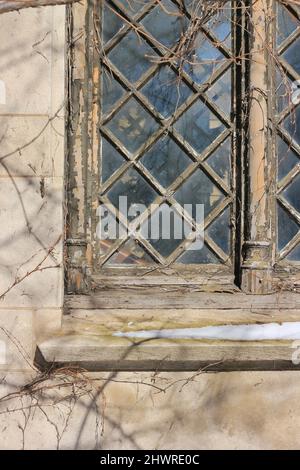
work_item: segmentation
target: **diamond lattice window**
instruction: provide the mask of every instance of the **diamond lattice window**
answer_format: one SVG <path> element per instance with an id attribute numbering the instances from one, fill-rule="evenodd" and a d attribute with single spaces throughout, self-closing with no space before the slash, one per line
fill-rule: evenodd
<path id="1" fill-rule="evenodd" d="M 101 181 L 100 199 L 103 204 L 112 203 L 117 210 L 119 197 L 127 196 L 129 206 L 138 203 L 144 204 L 148 210 L 127 219 L 120 209 L 116 216 L 119 224 L 130 222 L 130 234 L 119 239 L 103 241 L 100 245 L 99 265 L 111 267 L 121 265 L 221 264 L 232 265 L 233 251 L 232 221 L 235 217 L 235 185 L 232 175 L 234 152 L 232 146 L 234 131 L 231 102 L 233 72 L 231 22 L 232 11 L 229 1 L 220 12 L 209 18 L 199 31 L 184 61 L 177 59 L 170 60 L 181 37 L 185 34 L 190 17 L 197 2 L 185 2 L 186 9 L 169 0 L 131 2 L 117 1 L 103 1 L 102 22 L 101 84 L 101 115 L 100 119 L 101 147 L 99 177 Z M 157 212 L 170 217 L 174 226 L 177 219 L 182 219 L 186 237 L 150 238 L 146 228 L 148 222 L 158 223 Z M 185 204 L 204 204 L 205 245 L 201 250 L 188 250 L 199 230 L 194 212 L 182 209 Z"/>

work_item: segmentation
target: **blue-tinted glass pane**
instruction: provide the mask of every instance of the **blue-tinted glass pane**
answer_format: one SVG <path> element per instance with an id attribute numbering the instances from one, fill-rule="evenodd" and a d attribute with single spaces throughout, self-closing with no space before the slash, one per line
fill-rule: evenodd
<path id="1" fill-rule="evenodd" d="M 287 256 L 286 258 L 291 261 L 300 261 L 300 245 L 297 245 Z"/>
<path id="2" fill-rule="evenodd" d="M 207 92 L 206 94 L 225 114 L 229 115 L 231 111 L 231 68 L 225 74 L 221 76 Z"/>
<path id="3" fill-rule="evenodd" d="M 119 153 L 107 140 L 103 138 L 102 143 L 102 167 L 101 178 L 103 183 L 122 165 L 125 161 Z"/>
<path id="4" fill-rule="evenodd" d="M 166 188 L 173 183 L 173 182 L 187 167 L 191 162 L 184 151 L 171 139 L 166 137 L 159 140 L 145 155 L 141 160 L 142 163 L 159 182 L 163 186 Z"/>
<path id="5" fill-rule="evenodd" d="M 101 108 L 103 115 L 110 111 L 111 107 L 125 94 L 125 90 L 114 78 L 107 70 L 104 70 L 101 77 L 102 85 L 102 104 Z"/>
<path id="6" fill-rule="evenodd" d="M 205 245 L 200 249 L 198 250 L 191 250 L 187 251 L 182 255 L 178 258 L 177 263 L 190 264 L 219 264 L 220 262 L 218 259 L 209 248 Z"/>
<path id="7" fill-rule="evenodd" d="M 108 197 L 111 203 L 117 208 L 126 216 L 128 211 L 128 219 L 132 220 L 139 215 L 140 204 L 141 204 L 147 207 L 153 202 L 157 194 L 153 188 L 149 184 L 135 169 L 131 168 L 114 184 L 107 194 Z M 120 196 L 127 196 L 127 204 L 122 204 L 120 207 Z"/>
<path id="8" fill-rule="evenodd" d="M 225 127 L 215 115 L 202 101 L 199 100 L 191 106 L 178 120 L 175 124 L 175 128 L 192 147 L 199 153 L 203 152 L 220 134 L 225 128 Z"/>
<path id="9" fill-rule="evenodd" d="M 230 209 L 228 208 L 210 225 L 207 231 L 209 236 L 211 237 L 216 244 L 220 246 L 223 251 L 227 254 L 231 253 L 230 252 L 230 236 L 231 232 L 230 213 Z"/>
<path id="10" fill-rule="evenodd" d="M 217 68 L 226 60 L 224 56 L 203 34 L 199 33 L 196 38 L 194 46 L 192 51 L 187 58 L 184 65 L 184 69 L 196 83 L 201 84 L 208 82 L 210 77 Z"/>
<path id="11" fill-rule="evenodd" d="M 162 0 L 158 4 L 145 18 L 142 23 L 147 30 L 153 35 L 155 39 L 168 48 L 176 45 L 187 25 L 187 19 L 185 15 L 181 14 L 178 8 L 169 0 Z"/>
<path id="12" fill-rule="evenodd" d="M 122 247 L 118 249 L 116 253 L 108 260 L 106 264 L 110 266 L 117 265 L 133 265 L 139 267 L 147 266 L 156 263 L 153 259 L 137 241 L 131 239 L 125 243 Z"/>
<path id="13" fill-rule="evenodd" d="M 231 176 L 231 141 L 229 137 L 222 145 L 217 148 L 209 158 L 207 162 L 210 166 L 226 183 L 228 185 L 230 184 Z"/>
<path id="14" fill-rule="evenodd" d="M 278 231 L 277 241 L 278 249 L 281 250 L 285 247 L 298 232 L 300 227 L 298 225 L 282 207 L 278 203 L 277 207 L 277 211 Z"/>
<path id="15" fill-rule="evenodd" d="M 291 34 L 292 34 L 299 25 L 299 23 L 295 17 L 295 16 L 290 13 L 284 6 L 277 2 L 277 9 L 278 7 L 277 14 L 277 45 L 279 45 Z"/>
<path id="16" fill-rule="evenodd" d="M 191 227 L 182 219 L 172 207 L 167 204 L 163 204 L 154 212 L 149 221 L 142 225 L 141 233 L 144 238 L 148 239 L 151 245 L 164 257 L 168 257 L 182 242 L 192 231 Z"/>
<path id="17" fill-rule="evenodd" d="M 129 151 L 133 153 L 143 146 L 149 138 L 157 129 L 158 125 L 145 109 L 133 98 L 124 105 L 108 123 L 106 126 L 125 146 Z"/>
<path id="18" fill-rule="evenodd" d="M 124 23 L 122 19 L 113 11 L 113 8 L 108 7 L 106 2 L 104 2 L 102 17 L 102 36 L 104 43 L 108 42 L 122 27 Z"/>
<path id="19" fill-rule="evenodd" d="M 280 180 L 286 176 L 296 165 L 300 163 L 299 157 L 297 155 L 287 143 L 278 137 L 277 140 L 277 147 L 278 169 L 278 180 Z"/>
<path id="20" fill-rule="evenodd" d="M 300 145 L 300 107 L 297 107 L 295 111 L 291 114 L 287 116 L 285 120 L 283 122 L 283 126 L 287 131 L 290 135 L 293 140 L 299 145 Z"/>
<path id="21" fill-rule="evenodd" d="M 280 113 L 286 108 L 290 106 L 292 102 L 292 97 L 293 93 L 292 82 L 288 77 L 288 76 L 277 69 L 276 72 L 276 87 L 277 87 L 276 91 L 277 111 Z"/>
<path id="22" fill-rule="evenodd" d="M 293 42 L 291 46 L 289 46 L 287 50 L 282 54 L 283 58 L 293 67 L 296 72 L 300 75 L 300 38 L 299 38 L 294 42 Z"/>
<path id="23" fill-rule="evenodd" d="M 288 186 L 282 193 L 283 197 L 289 202 L 289 204 L 299 212 L 300 212 L 300 174 L 293 179 L 293 180 Z"/>
<path id="24" fill-rule="evenodd" d="M 177 108 L 181 106 L 192 93 L 191 89 L 168 67 L 166 66 L 160 68 L 153 78 L 142 88 L 142 92 L 154 107 L 162 116 L 166 118 L 170 116 L 175 112 Z"/>
<path id="25" fill-rule="evenodd" d="M 195 218 L 196 208 L 196 204 L 204 204 L 204 213 L 206 217 L 220 202 L 225 197 L 205 173 L 202 170 L 198 169 L 187 180 L 174 194 L 175 199 L 183 206 L 185 204 L 191 204 L 192 208 L 188 208 L 188 212 Z"/>
<path id="26" fill-rule="evenodd" d="M 149 3 L 149 0 L 115 0 L 115 3 L 128 15 L 132 17 L 133 16 L 137 14 L 145 5 Z"/>
<path id="27" fill-rule="evenodd" d="M 111 61 L 129 81 L 136 82 L 149 68 L 152 64 L 151 57 L 155 56 L 154 50 L 134 32 L 130 32 L 116 45 L 108 55 L 108 56 Z"/>
<path id="28" fill-rule="evenodd" d="M 207 26 L 209 28 L 222 44 L 226 45 L 230 50 L 231 46 L 231 40 L 232 18 L 231 20 L 232 13 L 232 9 L 231 2 L 227 2 L 223 7 L 219 7 L 217 15 L 215 15 L 208 21 Z"/>

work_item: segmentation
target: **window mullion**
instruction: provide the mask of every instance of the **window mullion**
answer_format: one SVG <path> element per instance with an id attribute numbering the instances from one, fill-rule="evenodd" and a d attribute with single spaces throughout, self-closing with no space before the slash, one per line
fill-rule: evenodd
<path id="1" fill-rule="evenodd" d="M 251 3 L 249 14 L 251 35 L 248 98 L 248 127 L 246 160 L 246 178 L 245 239 L 243 245 L 242 280 L 242 287 L 245 292 L 260 294 L 271 292 L 273 288 L 272 275 L 272 250 L 271 225 L 271 213 L 268 187 L 270 183 L 268 176 L 268 165 L 270 161 L 272 147 L 268 121 L 269 71 L 268 59 L 269 53 L 268 45 L 271 44 L 269 27 L 272 9 L 272 2 L 268 0 L 258 0 Z"/>

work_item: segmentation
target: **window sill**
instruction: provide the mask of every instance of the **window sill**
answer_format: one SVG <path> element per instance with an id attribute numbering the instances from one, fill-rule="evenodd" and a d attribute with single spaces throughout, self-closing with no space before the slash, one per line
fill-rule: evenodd
<path id="1" fill-rule="evenodd" d="M 176 329 L 226 325 L 257 325 L 287 322 L 300 322 L 300 313 L 299 294 L 284 292 L 274 295 L 256 296 L 241 294 L 191 292 L 178 298 L 165 294 L 160 297 L 145 296 L 138 290 L 135 295 L 131 292 L 131 303 L 120 306 L 121 296 L 108 292 L 96 293 L 90 296 L 69 296 L 66 300 L 66 310 L 68 314 L 64 316 L 62 331 L 57 335 L 39 342 L 36 354 L 36 363 L 44 368 L 52 366 L 74 366 L 96 371 L 107 370 L 170 370 L 196 371 L 204 368 L 211 371 L 240 370 L 300 370 L 300 365 L 293 364 L 292 357 L 294 350 L 292 340 L 272 340 L 246 341 L 160 338 L 144 339 L 114 336 L 119 332 L 125 333 L 138 331 Z M 155 307 L 149 308 L 155 297 Z"/>
<path id="2" fill-rule="evenodd" d="M 36 357 L 36 362 L 40 367 L 45 368 L 54 365 L 58 367 L 67 366 L 78 367 L 92 371 L 120 370 L 125 371 L 195 371 L 203 369 L 207 371 L 261 370 L 300 370 L 300 365 L 294 365 L 291 360 L 293 351 L 291 341 L 234 342 L 230 341 L 178 340 L 155 339 L 134 342 L 124 338 L 117 338 L 110 336 L 74 335 L 63 335 L 46 340 L 38 345 Z"/>

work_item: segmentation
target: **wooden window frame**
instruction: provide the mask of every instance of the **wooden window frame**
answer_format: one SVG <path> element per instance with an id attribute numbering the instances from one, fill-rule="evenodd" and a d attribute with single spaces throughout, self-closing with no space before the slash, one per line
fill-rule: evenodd
<path id="1" fill-rule="evenodd" d="M 271 169 L 275 167 L 275 139 L 269 117 L 274 115 L 273 73 L 269 65 L 263 41 L 273 42 L 275 26 L 269 22 L 266 31 L 264 12 L 273 12 L 275 0 L 256 0 L 254 9 L 250 0 L 248 7 L 258 32 L 250 45 L 244 33 L 247 28 L 246 15 L 240 14 L 235 40 L 243 44 L 243 50 L 252 60 L 238 62 L 234 84 L 239 100 L 237 115 L 240 132 L 236 142 L 237 150 L 236 178 L 242 182 L 237 190 L 238 211 L 240 216 L 237 221 L 239 236 L 236 245 L 235 273 L 209 266 L 200 267 L 198 276 L 187 270 L 177 276 L 169 276 L 168 269 L 158 275 L 142 276 L 122 270 L 121 275 L 93 274 L 93 252 L 95 248 L 92 234 L 96 232 L 95 219 L 83 207 L 97 208 L 99 88 L 98 26 L 100 22 L 97 0 L 68 6 L 68 77 L 67 81 L 69 114 L 67 141 L 66 190 L 68 204 L 66 250 L 66 289 L 63 334 L 40 345 L 40 355 L 46 363 L 53 361 L 60 365 L 70 363 L 91 369 L 146 370 L 197 370 L 204 367 L 210 370 L 239 370 L 300 369 L 292 361 L 292 341 L 220 341 L 155 339 L 150 341 L 135 341 L 114 336 L 117 331 L 147 330 L 173 328 L 197 328 L 210 325 L 272 323 L 300 321 L 299 284 L 299 266 L 278 263 L 276 259 L 276 227 L 275 204 L 276 185 Z M 244 98 L 251 89 L 251 99 L 245 103 Z M 270 96 L 270 83 L 272 99 L 265 100 Z"/>

